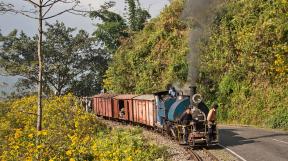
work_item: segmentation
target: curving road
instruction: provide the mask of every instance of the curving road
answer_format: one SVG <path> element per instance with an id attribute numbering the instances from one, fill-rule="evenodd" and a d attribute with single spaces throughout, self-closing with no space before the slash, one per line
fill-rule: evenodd
<path id="1" fill-rule="evenodd" d="M 275 131 L 271 130 L 258 129 L 250 127 L 223 126 L 219 126 L 220 138 L 220 144 L 228 150 L 239 158 L 239 160 L 246 161 L 288 161 L 288 132 Z"/>

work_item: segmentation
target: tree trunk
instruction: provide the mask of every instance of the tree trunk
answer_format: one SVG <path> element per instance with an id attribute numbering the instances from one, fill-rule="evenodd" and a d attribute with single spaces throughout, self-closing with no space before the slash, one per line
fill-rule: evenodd
<path id="1" fill-rule="evenodd" d="M 38 61 L 39 65 L 38 86 L 38 102 L 37 119 L 37 130 L 40 131 L 42 130 L 42 69 L 42 35 L 43 31 L 42 18 L 43 20 L 42 13 L 42 0 L 39 0 L 39 11 L 38 28 L 38 33 L 39 37 L 38 42 Z"/>

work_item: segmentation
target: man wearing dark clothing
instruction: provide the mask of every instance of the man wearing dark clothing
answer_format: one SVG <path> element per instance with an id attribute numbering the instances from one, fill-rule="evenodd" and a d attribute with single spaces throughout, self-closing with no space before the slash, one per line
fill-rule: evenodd
<path id="1" fill-rule="evenodd" d="M 181 124 L 184 125 L 189 125 L 190 121 L 192 121 L 192 119 L 191 108 L 189 108 L 181 115 L 180 120 Z"/>
<path id="2" fill-rule="evenodd" d="M 189 109 L 185 109 L 187 110 L 182 114 L 180 118 L 180 122 L 183 126 L 184 135 L 183 136 L 184 144 L 187 144 L 188 142 L 188 127 L 187 127 L 190 123 L 192 120 L 192 113 L 191 108 L 187 108 Z"/>

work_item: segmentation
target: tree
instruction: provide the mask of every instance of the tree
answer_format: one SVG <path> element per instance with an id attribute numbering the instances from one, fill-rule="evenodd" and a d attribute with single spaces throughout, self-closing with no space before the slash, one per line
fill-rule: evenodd
<path id="1" fill-rule="evenodd" d="M 143 29 L 144 27 L 144 23 L 147 22 L 145 21 L 151 17 L 151 16 L 147 10 L 141 8 L 139 0 L 125 0 L 125 1 L 128 6 L 128 21 L 130 29 L 130 30 L 135 31 L 139 31 Z"/>
<path id="2" fill-rule="evenodd" d="M 126 2 L 128 9 L 128 13 L 127 11 L 128 16 L 127 20 L 120 15 L 114 12 L 107 10 L 115 4 L 111 3 L 108 5 L 102 6 L 101 10 L 97 11 L 94 11 L 90 12 L 90 17 L 93 19 L 99 18 L 102 22 L 101 24 L 97 24 L 95 32 L 93 34 L 98 41 L 102 43 L 101 45 L 111 54 L 114 54 L 120 45 L 130 36 L 132 32 L 136 32 L 142 30 L 144 27 L 145 22 L 150 18 L 150 15 L 147 10 L 142 9 L 138 0 L 137 1 L 133 0 L 128 0 L 124 1 Z"/>
<path id="3" fill-rule="evenodd" d="M 105 50 L 99 48 L 99 46 L 95 39 L 91 38 L 87 32 L 81 30 L 77 33 L 75 33 L 75 28 L 66 27 L 64 24 L 57 21 L 55 24 L 46 24 L 47 28 L 47 31 L 43 33 L 46 38 L 43 42 L 45 55 L 44 60 L 45 63 L 43 79 L 43 92 L 47 94 L 55 90 L 57 95 L 63 94 L 66 91 L 70 91 L 77 95 L 92 95 L 100 91 L 100 89 L 102 78 L 107 67 L 107 62 L 108 58 Z M 17 85 L 21 90 L 30 89 L 37 84 L 37 57 L 35 57 L 37 52 L 33 46 L 37 40 L 37 36 L 30 38 L 24 33 L 17 34 L 17 31 L 13 31 L 7 36 L 3 36 L 0 42 L 3 44 L 1 48 L 0 55 L 1 68 L 4 68 L 9 75 L 17 75 L 23 77 L 18 81 Z"/>
<path id="4" fill-rule="evenodd" d="M 34 7 L 29 10 L 17 9 L 17 8 L 12 5 L 14 4 L 6 4 L 3 2 L 1 2 L 1 7 L 3 12 L 13 12 L 17 14 L 21 14 L 27 17 L 34 19 L 38 21 L 38 39 L 37 44 L 38 66 L 38 101 L 37 120 L 37 130 L 40 131 L 42 130 L 42 82 L 43 60 L 43 54 L 42 50 L 43 46 L 42 47 L 43 35 L 43 21 L 47 20 L 67 12 L 73 12 L 78 5 L 80 0 L 38 0 L 38 2 L 32 1 L 34 0 L 22 0 L 25 2 L 33 6 Z M 70 7 L 59 12 L 55 14 L 51 14 L 51 12 L 52 8 L 56 6 L 56 4 L 60 5 L 61 4 L 68 4 L 72 5 Z"/>
<path id="5" fill-rule="evenodd" d="M 75 94 L 85 96 L 94 94 L 100 91 L 101 82 L 103 73 L 107 67 L 107 52 L 102 49 L 99 49 L 99 46 L 95 39 L 89 37 L 89 34 L 83 30 L 80 30 L 74 37 L 72 32 L 76 30 L 71 28 L 66 28 L 63 23 L 58 22 L 53 25 L 48 24 L 48 29 L 46 33 L 43 34 L 46 36 L 45 46 L 46 50 L 46 55 L 45 60 L 47 67 L 44 71 L 46 76 L 44 78 L 48 85 L 53 87 L 59 95 L 65 91 L 71 91 Z M 86 91 L 84 89 L 90 89 Z M 90 87 L 94 86 L 94 88 Z"/>
<path id="6" fill-rule="evenodd" d="M 3 14 L 10 11 L 13 6 L 12 4 L 8 3 L 0 2 L 0 14 Z"/>
<path id="7" fill-rule="evenodd" d="M 17 30 L 11 32 L 6 36 L 2 36 L 0 39 L 1 44 L 0 53 L 0 68 L 4 69 L 4 70 L 8 75 L 19 76 L 26 79 L 20 79 L 16 85 L 18 87 L 18 90 L 25 91 L 25 89 L 34 87 L 31 82 L 37 83 L 38 64 L 37 63 L 37 37 L 35 36 L 31 38 L 26 35 L 25 33 L 21 32 L 18 34 Z"/>
<path id="8" fill-rule="evenodd" d="M 121 43 L 121 39 L 124 39 L 128 37 L 128 27 L 126 24 L 124 19 L 118 14 L 107 10 L 108 9 L 104 9 L 101 11 L 94 11 L 90 13 L 90 17 L 93 18 L 100 18 L 102 21 L 102 23 L 96 25 L 97 29 L 96 30 L 93 34 L 95 37 L 97 41 L 101 42 L 101 45 L 111 53 L 111 54 L 114 53 Z"/>

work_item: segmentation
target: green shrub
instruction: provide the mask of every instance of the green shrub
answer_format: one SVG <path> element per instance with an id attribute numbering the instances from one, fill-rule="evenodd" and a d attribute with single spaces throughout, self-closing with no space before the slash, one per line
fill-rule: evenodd
<path id="1" fill-rule="evenodd" d="M 278 109 L 274 112 L 272 117 L 269 121 L 271 127 L 274 128 L 283 128 L 287 130 L 288 130 L 288 109 L 286 108 L 281 108 L 283 109 Z"/>

